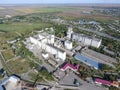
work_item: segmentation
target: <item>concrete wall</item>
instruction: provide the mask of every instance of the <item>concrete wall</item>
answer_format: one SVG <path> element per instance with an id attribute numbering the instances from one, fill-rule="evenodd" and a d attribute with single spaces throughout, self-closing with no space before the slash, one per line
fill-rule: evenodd
<path id="1" fill-rule="evenodd" d="M 75 33 L 73 33 L 72 36 L 72 40 L 75 41 L 76 41 L 88 46 L 92 46 L 98 48 L 100 47 L 101 43 L 102 40 L 95 38 L 88 37 L 84 35 Z"/>
<path id="2" fill-rule="evenodd" d="M 40 48 L 41 46 L 41 42 L 36 39 L 32 37 L 29 38 L 31 43 L 38 45 Z"/>
<path id="3" fill-rule="evenodd" d="M 64 61 L 66 58 L 66 52 L 59 50 L 57 47 L 49 45 L 50 44 L 46 44 L 46 52 L 47 52 L 51 54 L 58 56 L 56 57 Z"/>
<path id="4" fill-rule="evenodd" d="M 54 44 L 55 35 L 54 37 L 54 35 L 51 35 L 47 36 L 48 41 L 46 42 L 50 44 Z"/>
<path id="5" fill-rule="evenodd" d="M 92 42 L 91 46 L 93 46 L 99 48 L 101 44 L 102 40 L 98 41 L 96 40 L 92 40 Z"/>
<path id="6" fill-rule="evenodd" d="M 65 41 L 64 43 L 64 47 L 69 50 L 73 49 L 72 48 L 72 42 L 68 41 Z"/>
<path id="7" fill-rule="evenodd" d="M 67 36 L 70 40 L 71 38 L 71 36 L 73 32 L 73 30 L 70 26 L 68 29 Z"/>

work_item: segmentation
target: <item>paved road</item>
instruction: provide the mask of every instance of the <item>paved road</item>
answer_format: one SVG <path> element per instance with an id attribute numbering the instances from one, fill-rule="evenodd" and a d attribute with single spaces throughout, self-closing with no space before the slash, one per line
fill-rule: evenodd
<path id="1" fill-rule="evenodd" d="M 96 31 L 91 30 L 86 28 L 80 27 L 77 28 L 79 29 L 90 32 L 97 34 L 97 35 L 105 37 L 110 38 L 117 41 L 120 41 L 120 39 L 118 38 L 116 38 L 107 34 Z"/>
<path id="2" fill-rule="evenodd" d="M 0 59 L 0 69 L 4 68 L 3 67 Z"/>

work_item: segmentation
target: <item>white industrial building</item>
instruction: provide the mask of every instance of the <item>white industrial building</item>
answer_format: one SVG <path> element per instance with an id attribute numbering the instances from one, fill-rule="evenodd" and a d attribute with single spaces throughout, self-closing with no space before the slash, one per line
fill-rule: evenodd
<path id="1" fill-rule="evenodd" d="M 3 80 L 2 83 L 0 84 L 0 90 L 21 90 L 21 83 L 20 83 L 20 78 L 16 77 L 16 76 L 11 76 Z M 3 87 L 4 87 L 4 88 Z M 3 89 L 2 89 L 3 88 Z"/>
<path id="2" fill-rule="evenodd" d="M 40 48 L 45 49 L 45 47 L 46 43 L 53 44 L 54 44 L 54 35 L 51 35 L 46 33 L 42 33 L 40 34 L 33 36 L 35 37 L 30 37 L 26 39 L 27 43 L 31 43 L 39 46 Z"/>
<path id="3" fill-rule="evenodd" d="M 55 46 L 50 44 L 46 44 L 46 52 L 53 54 L 56 58 L 58 61 L 59 59 L 65 61 L 66 57 L 66 52 Z"/>
<path id="4" fill-rule="evenodd" d="M 69 27 L 68 26 L 68 30 L 67 35 L 68 39 L 71 39 L 73 32 L 73 28 Z"/>
<path id="5" fill-rule="evenodd" d="M 92 46 L 98 48 L 100 47 L 102 40 L 103 39 L 93 38 L 89 36 L 83 35 L 85 34 L 74 33 L 71 28 L 68 28 L 67 37 L 70 39 L 72 39 L 72 41 L 76 41 L 88 46 Z"/>
<path id="6" fill-rule="evenodd" d="M 71 42 L 67 40 L 64 42 L 64 45 L 65 49 L 71 50 L 72 48 L 72 42 Z"/>
<path id="7" fill-rule="evenodd" d="M 45 51 L 55 56 L 56 58 L 56 60 L 63 60 L 63 62 L 66 58 L 66 52 L 65 52 L 57 47 L 58 46 L 54 46 L 55 36 L 44 32 L 42 33 L 41 33 L 32 37 L 27 38 L 26 41 L 29 46 L 28 47 L 29 47 L 29 49 L 33 48 L 31 47 L 30 46 L 31 46 L 33 45 L 31 44 L 38 46 L 36 47 L 40 48 Z M 30 43 L 31 45 L 29 45 Z"/>

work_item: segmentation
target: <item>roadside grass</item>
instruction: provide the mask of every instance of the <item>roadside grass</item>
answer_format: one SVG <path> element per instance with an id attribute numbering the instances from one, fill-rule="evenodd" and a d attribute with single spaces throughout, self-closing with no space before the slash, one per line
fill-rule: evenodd
<path id="1" fill-rule="evenodd" d="M 40 64 L 42 64 L 42 60 L 40 60 L 33 55 L 32 55 L 31 59 L 32 57 L 32 59 Z"/>
<path id="2" fill-rule="evenodd" d="M 29 65 L 29 60 L 21 58 L 18 59 L 13 61 L 14 60 L 9 61 L 7 64 L 8 66 L 11 70 L 12 71 L 16 74 L 20 74 L 25 73 L 31 69 Z"/>
<path id="3" fill-rule="evenodd" d="M 37 76 L 37 73 L 33 72 L 31 72 L 28 74 L 31 80 L 35 81 L 37 78 L 37 82 L 41 82 L 44 81 L 43 77 L 41 76 Z"/>
<path id="4" fill-rule="evenodd" d="M 12 49 L 8 49 L 10 50 L 3 51 L 2 53 L 6 61 L 13 58 L 14 56 Z"/>
<path id="5" fill-rule="evenodd" d="M 7 75 L 11 75 L 12 73 L 8 66 L 7 65 L 4 61 L 1 55 L 0 56 L 1 63 L 5 71 L 6 70 L 7 71 Z"/>

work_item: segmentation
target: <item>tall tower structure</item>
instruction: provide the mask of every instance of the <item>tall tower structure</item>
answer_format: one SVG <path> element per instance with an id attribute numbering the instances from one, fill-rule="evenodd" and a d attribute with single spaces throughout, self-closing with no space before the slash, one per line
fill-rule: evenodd
<path id="1" fill-rule="evenodd" d="M 72 35 L 73 31 L 73 28 L 72 27 L 68 27 L 67 36 L 70 40 Z"/>

